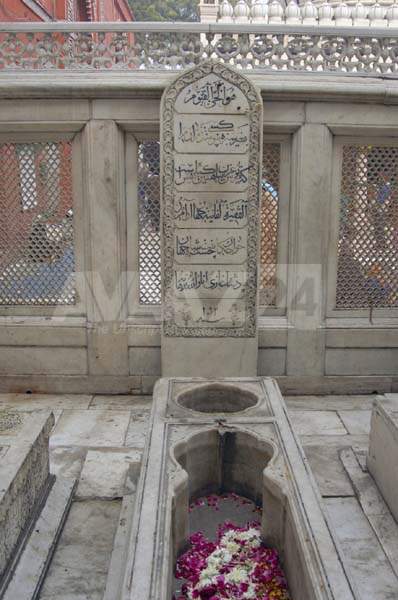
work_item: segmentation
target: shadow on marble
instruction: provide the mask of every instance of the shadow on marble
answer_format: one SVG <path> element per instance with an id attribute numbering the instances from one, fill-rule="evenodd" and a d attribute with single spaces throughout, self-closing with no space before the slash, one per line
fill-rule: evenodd
<path id="1" fill-rule="evenodd" d="M 17 410 L 30 411 L 34 411 L 42 409 L 54 409 L 68 410 L 79 409 L 83 410 L 88 408 L 93 395 L 58 394 L 0 394 L 0 409 L 4 409 L 9 408 Z"/>
<path id="2" fill-rule="evenodd" d="M 95 395 L 90 403 L 90 410 L 98 409 L 113 410 L 139 410 L 150 409 L 152 405 L 152 396 L 150 395 L 145 396 L 125 395 Z"/>
<path id="3" fill-rule="evenodd" d="M 298 396 L 283 396 L 289 409 L 311 410 L 322 411 L 353 410 L 371 410 L 374 399 L 378 396 L 375 394 L 370 394 L 368 395 L 349 395 L 333 396 L 329 395 L 321 396 L 308 395 Z"/>

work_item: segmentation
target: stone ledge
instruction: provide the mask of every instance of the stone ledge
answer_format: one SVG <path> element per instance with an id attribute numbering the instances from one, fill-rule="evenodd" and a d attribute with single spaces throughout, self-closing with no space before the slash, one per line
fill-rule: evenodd
<path id="1" fill-rule="evenodd" d="M 397 492 L 398 470 L 398 394 L 389 394 L 384 398 L 375 400 L 372 416 L 369 449 L 367 459 L 367 466 L 375 481 L 385 501 L 389 507 L 394 517 L 398 522 L 398 496 Z"/>
<path id="2" fill-rule="evenodd" d="M 76 480 L 67 480 L 57 479 L 48 495 L 45 505 L 22 551 L 2 600 L 33 600 L 37 598 L 60 534 L 68 514 L 76 484 Z"/>
<path id="3" fill-rule="evenodd" d="M 48 443 L 50 432 L 54 424 L 54 416 L 48 412 L 33 414 L 6 410 L 0 412 L 0 445 L 6 449 L 0 460 L 0 580 L 6 573 L 9 563 L 23 539 L 27 529 L 42 505 L 48 492 L 50 483 Z"/>
<path id="4" fill-rule="evenodd" d="M 160 98 L 164 89 L 175 76 L 175 72 L 163 72 L 89 73 L 43 72 L 29 73 L 0 73 L 0 98 L 39 98 L 144 98 L 151 97 Z M 266 99 L 336 101 L 340 102 L 357 101 L 364 103 L 380 102 L 384 104 L 398 104 L 398 84 L 392 77 L 381 78 L 344 74 L 333 75 L 318 73 L 264 73 L 255 72 L 247 74 Z"/>

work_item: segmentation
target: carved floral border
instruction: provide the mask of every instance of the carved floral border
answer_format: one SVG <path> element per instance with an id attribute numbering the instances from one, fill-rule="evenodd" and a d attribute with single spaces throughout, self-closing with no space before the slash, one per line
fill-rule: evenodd
<path id="1" fill-rule="evenodd" d="M 161 112 L 161 219 L 162 245 L 162 287 L 163 329 L 164 335 L 171 337 L 255 337 L 256 333 L 258 287 L 257 283 L 259 232 L 259 218 L 262 154 L 262 100 L 257 90 L 248 79 L 229 66 L 213 60 L 209 60 L 183 73 L 166 89 L 162 97 Z M 193 327 L 183 327 L 176 325 L 174 318 L 174 304 L 175 300 L 172 289 L 174 270 L 174 218 L 173 209 L 174 171 L 174 106 L 178 95 L 186 87 L 196 82 L 213 72 L 226 81 L 238 87 L 246 97 L 249 107 L 250 131 L 248 204 L 247 278 L 245 296 L 245 324 L 239 328 Z"/>

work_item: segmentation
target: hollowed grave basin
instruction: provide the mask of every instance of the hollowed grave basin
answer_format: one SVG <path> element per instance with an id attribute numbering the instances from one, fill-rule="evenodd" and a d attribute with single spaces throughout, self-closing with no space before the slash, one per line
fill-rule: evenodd
<path id="1" fill-rule="evenodd" d="M 186 548 L 190 532 L 189 504 L 197 498 L 211 494 L 234 493 L 249 499 L 262 508 L 261 531 L 265 544 L 278 550 L 288 583 L 292 600 L 352 600 L 354 596 L 330 532 L 319 494 L 299 443 L 291 427 L 284 402 L 276 382 L 267 378 L 247 378 L 210 381 L 201 379 L 165 378 L 156 383 L 150 426 L 136 499 L 136 509 L 131 531 L 126 568 L 121 597 L 125 600 L 171 600 L 173 587 L 173 571 L 177 558 Z"/>
<path id="2" fill-rule="evenodd" d="M 257 405 L 259 399 L 254 392 L 231 385 L 216 383 L 212 383 L 197 386 L 193 389 L 189 389 L 180 393 L 176 399 L 176 403 L 182 407 L 196 412 L 205 413 L 232 413 L 241 412 Z"/>

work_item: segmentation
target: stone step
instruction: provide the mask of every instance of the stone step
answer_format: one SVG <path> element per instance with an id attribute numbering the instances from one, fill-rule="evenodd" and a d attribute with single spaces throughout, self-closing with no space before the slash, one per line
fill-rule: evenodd
<path id="1" fill-rule="evenodd" d="M 384 398 L 378 398 L 374 405 L 371 422 L 371 429 L 369 445 L 369 452 L 367 458 L 367 466 L 377 485 L 383 497 L 396 521 L 398 521 L 398 402 L 398 394 L 386 394 Z"/>
<path id="2" fill-rule="evenodd" d="M 118 526 L 115 534 L 114 543 L 107 576 L 106 588 L 104 593 L 103 600 L 114 600 L 119 599 L 122 589 L 123 577 L 126 566 L 129 547 L 129 537 L 133 520 L 135 505 L 135 494 L 125 496 L 123 499 L 119 517 Z"/>
<path id="3" fill-rule="evenodd" d="M 356 496 L 361 507 L 376 535 L 388 559 L 397 579 L 396 585 L 398 589 L 398 524 L 395 520 L 370 474 L 363 470 L 356 454 L 351 447 L 341 451 L 340 457 L 344 467 L 352 483 Z"/>

